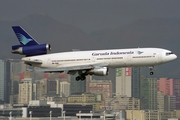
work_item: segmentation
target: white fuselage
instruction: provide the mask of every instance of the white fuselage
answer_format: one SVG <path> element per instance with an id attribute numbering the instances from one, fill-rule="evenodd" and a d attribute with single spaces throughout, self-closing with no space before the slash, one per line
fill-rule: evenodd
<path id="1" fill-rule="evenodd" d="M 22 60 L 26 60 L 35 61 L 35 60 L 42 61 L 42 64 L 32 64 L 32 66 L 44 68 L 54 68 L 69 67 L 73 66 L 90 65 L 96 63 L 100 63 L 107 64 L 107 67 L 111 68 L 126 67 L 133 67 L 150 66 L 154 66 L 169 62 L 174 60 L 178 57 L 170 51 L 165 49 L 155 48 L 134 48 L 130 49 L 120 49 L 104 50 L 84 51 L 66 52 L 50 54 L 35 56 L 22 58 Z"/>

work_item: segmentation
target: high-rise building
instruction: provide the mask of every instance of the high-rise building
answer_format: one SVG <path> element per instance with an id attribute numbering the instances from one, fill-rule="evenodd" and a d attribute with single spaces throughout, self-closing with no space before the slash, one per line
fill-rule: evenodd
<path id="1" fill-rule="evenodd" d="M 60 89 L 61 93 L 63 93 L 65 97 L 68 97 L 70 94 L 70 83 L 66 82 L 68 81 L 62 81 L 64 82 L 60 82 Z"/>
<path id="2" fill-rule="evenodd" d="M 130 97 L 132 96 L 132 92 L 131 94 L 132 91 L 131 88 L 132 90 L 131 86 L 132 88 L 131 83 L 131 68 L 129 67 L 125 68 L 117 68 L 116 71 L 116 95 L 127 95 L 125 96 Z"/>
<path id="3" fill-rule="evenodd" d="M 10 99 L 10 103 L 12 104 L 17 103 L 17 98 L 19 90 L 19 82 L 26 77 L 27 77 L 26 75 L 28 75 L 28 78 L 30 77 L 30 72 L 31 74 L 34 72 L 26 71 L 31 67 L 27 65 L 25 65 L 22 61 L 18 60 L 14 60 L 12 59 L 7 61 L 11 62 L 10 63 L 10 75 L 11 83 L 9 89 L 11 92 Z"/>
<path id="4" fill-rule="evenodd" d="M 53 80 L 48 80 L 48 83 L 47 94 L 51 95 L 55 95 L 57 90 L 56 91 L 57 85 L 57 81 Z"/>
<path id="5" fill-rule="evenodd" d="M 11 71 L 11 79 L 15 78 L 13 77 L 15 76 L 17 76 L 21 73 L 23 73 L 30 67 L 28 66 L 22 62 L 21 61 L 17 61 L 16 59 L 16 61 L 12 60 L 11 63 L 11 67 L 10 65 Z"/>
<path id="6" fill-rule="evenodd" d="M 164 98 L 165 111 L 167 111 L 167 112 L 176 110 L 176 97 L 174 96 L 169 95 L 165 95 Z"/>
<path id="7" fill-rule="evenodd" d="M 90 75 L 86 76 L 86 92 L 89 91 L 89 87 L 88 87 L 90 82 L 92 81 L 92 77 L 93 76 Z"/>
<path id="8" fill-rule="evenodd" d="M 149 86 L 149 109 L 152 110 L 157 110 L 157 78 L 148 78 Z"/>
<path id="9" fill-rule="evenodd" d="M 0 60 L 0 100 L 6 103 L 9 103 L 10 95 L 11 92 L 9 88 L 10 88 L 11 83 L 10 76 L 10 61 L 8 60 Z"/>
<path id="10" fill-rule="evenodd" d="M 5 60 L 5 95 L 4 102 L 6 103 L 10 103 L 10 99 L 11 91 L 10 89 L 12 82 L 10 78 L 10 64 L 11 64 L 9 60 Z"/>
<path id="11" fill-rule="evenodd" d="M 174 95 L 176 98 L 176 110 L 180 110 L 180 79 L 174 79 L 174 87 L 173 85 L 174 91 Z"/>
<path id="12" fill-rule="evenodd" d="M 141 93 L 140 100 L 141 106 L 141 110 L 145 109 L 149 109 L 149 102 L 148 104 L 149 98 L 149 84 L 148 79 L 142 76 L 141 77 L 141 89 L 140 87 L 141 91 L 140 95 Z"/>
<path id="13" fill-rule="evenodd" d="M 112 97 L 112 84 L 111 80 L 91 80 L 89 83 L 88 87 L 88 91 L 86 92 L 94 93 L 98 93 L 102 94 L 102 99 L 105 100 L 107 98 Z"/>
<path id="14" fill-rule="evenodd" d="M 77 75 L 72 75 L 71 78 L 71 82 L 70 80 L 71 85 L 70 92 L 71 94 L 76 93 L 81 93 L 79 92 L 83 93 L 81 92 L 86 92 L 86 82 L 88 81 L 84 80 L 84 81 L 79 80 L 81 81 L 76 81 L 75 78 Z M 87 80 L 88 75 L 86 78 Z"/>
<path id="15" fill-rule="evenodd" d="M 164 112 L 164 104 L 165 106 L 164 99 L 164 92 L 158 91 L 157 92 L 157 110 L 161 112 Z"/>
<path id="16" fill-rule="evenodd" d="M 141 77 L 141 96 L 140 100 L 141 104 L 141 109 L 157 110 L 157 79 L 155 78 L 147 78 Z"/>
<path id="17" fill-rule="evenodd" d="M 131 71 L 132 70 L 131 74 L 132 72 L 131 77 L 132 75 L 131 80 L 132 78 L 131 83 L 131 91 L 132 89 L 131 93 L 132 95 L 131 96 L 135 98 L 139 98 L 140 100 L 140 67 L 132 67 Z"/>
<path id="18" fill-rule="evenodd" d="M 158 91 L 161 91 L 165 94 L 163 95 L 174 95 L 173 91 L 174 92 L 173 90 L 174 88 L 173 89 L 174 84 L 173 80 L 175 79 L 169 78 L 159 78 L 158 83 Z"/>
<path id="19" fill-rule="evenodd" d="M 160 78 L 158 81 L 158 89 L 159 91 L 163 91 L 165 95 L 172 95 L 176 97 L 176 110 L 180 110 L 180 86 L 179 88 L 180 84 L 180 79 L 166 78 Z"/>
<path id="20" fill-rule="evenodd" d="M 58 79 L 56 79 L 57 84 L 56 89 L 56 94 L 60 95 L 60 91 L 61 93 L 60 88 L 60 80 Z"/>
<path id="21" fill-rule="evenodd" d="M 42 96 L 46 94 L 47 94 L 47 79 L 45 78 L 41 80 L 35 80 L 35 81 L 37 88 L 37 100 L 41 100 Z"/>
<path id="22" fill-rule="evenodd" d="M 22 80 L 20 84 L 19 82 L 19 90 L 18 103 L 21 104 L 28 104 L 30 100 L 36 100 L 36 96 L 37 92 L 36 88 L 36 84 L 32 82 L 32 78 L 26 78 Z"/>
<path id="23" fill-rule="evenodd" d="M 130 67 L 126 68 L 117 68 L 116 71 L 116 95 L 128 95 L 126 96 L 130 97 L 140 98 L 140 69 L 139 67 L 135 67 L 131 68 Z"/>
<path id="24" fill-rule="evenodd" d="M 4 92 L 5 94 L 5 64 L 3 60 L 0 60 L 0 100 L 3 101 L 4 101 L 5 96 Z"/>

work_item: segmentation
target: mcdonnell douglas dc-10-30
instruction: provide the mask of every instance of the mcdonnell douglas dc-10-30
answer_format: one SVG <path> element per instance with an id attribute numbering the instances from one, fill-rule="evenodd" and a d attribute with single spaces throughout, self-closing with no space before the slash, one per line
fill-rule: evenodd
<path id="1" fill-rule="evenodd" d="M 103 76 L 108 75 L 108 69 L 110 68 L 129 67 L 150 67 L 150 75 L 153 75 L 153 67 L 162 64 L 170 62 L 176 59 L 178 57 L 170 51 L 165 49 L 157 48 L 142 48 L 120 49 L 100 50 L 82 51 L 78 50 L 74 50 L 70 52 L 63 52 L 59 53 L 47 54 L 47 52 L 51 50 L 51 48 L 49 44 L 40 44 L 32 37 L 22 28 L 19 26 L 14 26 L 12 27 L 20 43 L 20 45 L 16 45 L 12 46 L 12 53 L 17 54 L 25 55 L 26 56 L 21 59 L 23 60 L 25 64 L 36 67 L 43 68 L 36 71 L 51 72 L 49 73 L 56 72 L 67 72 L 67 74 L 69 74 L 73 75 L 77 73 L 79 73 L 75 80 L 85 80 L 86 76 L 89 75 L 94 75 Z"/>

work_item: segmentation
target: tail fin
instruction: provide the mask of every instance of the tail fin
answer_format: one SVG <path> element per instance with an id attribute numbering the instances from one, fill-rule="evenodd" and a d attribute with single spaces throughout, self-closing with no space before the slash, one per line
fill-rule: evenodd
<path id="1" fill-rule="evenodd" d="M 32 37 L 22 28 L 19 26 L 12 26 L 12 28 L 14 31 L 20 43 L 20 45 L 16 45 L 12 46 L 12 52 L 13 54 L 17 54 L 29 56 L 42 55 L 47 54 L 47 52 L 51 50 L 50 44 L 40 44 Z"/>
<path id="2" fill-rule="evenodd" d="M 32 37 L 22 28 L 19 26 L 12 26 L 12 28 L 14 31 L 21 45 L 27 46 L 38 45 L 40 44 Z"/>

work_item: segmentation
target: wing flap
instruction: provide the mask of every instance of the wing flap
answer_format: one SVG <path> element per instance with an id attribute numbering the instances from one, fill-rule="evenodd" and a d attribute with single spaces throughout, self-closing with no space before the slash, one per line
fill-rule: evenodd
<path id="1" fill-rule="evenodd" d="M 72 71 L 85 70 L 91 69 L 94 67 L 90 66 L 75 66 L 73 67 L 66 67 L 58 68 L 54 68 L 40 69 L 36 69 L 37 72 L 63 72 L 66 71 L 64 72 Z"/>
<path id="2" fill-rule="evenodd" d="M 42 61 L 37 61 L 39 60 L 35 61 L 27 60 L 21 60 L 26 64 L 42 64 Z"/>
<path id="3" fill-rule="evenodd" d="M 40 69 L 36 69 L 37 72 L 63 72 L 74 71 L 83 70 L 87 70 L 100 67 L 104 67 L 108 65 L 106 64 L 98 63 L 100 64 L 91 64 L 87 65 L 73 66 L 68 67 L 54 68 Z"/>

